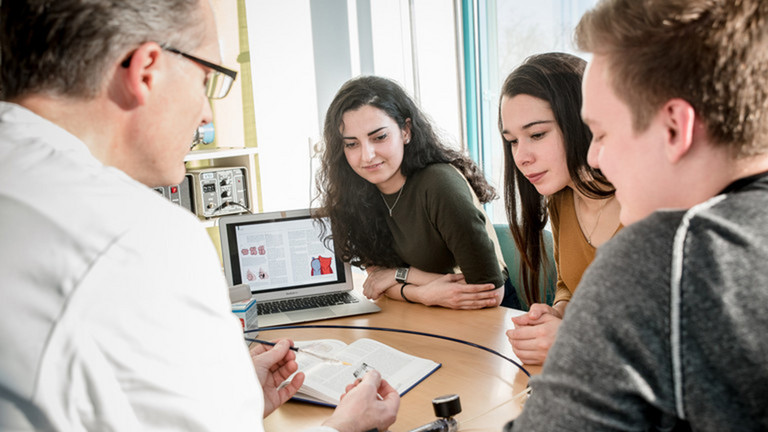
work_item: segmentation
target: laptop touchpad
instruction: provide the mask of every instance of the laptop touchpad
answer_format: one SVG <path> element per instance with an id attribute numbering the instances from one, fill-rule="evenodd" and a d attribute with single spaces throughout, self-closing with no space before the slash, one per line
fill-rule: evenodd
<path id="1" fill-rule="evenodd" d="M 336 315 L 330 308 L 319 308 L 310 310 L 298 311 L 284 312 L 288 317 L 293 320 L 316 319 L 320 316 L 332 317 Z"/>

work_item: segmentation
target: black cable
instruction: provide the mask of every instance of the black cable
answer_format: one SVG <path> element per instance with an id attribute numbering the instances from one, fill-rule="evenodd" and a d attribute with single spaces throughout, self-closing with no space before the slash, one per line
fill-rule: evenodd
<path id="1" fill-rule="evenodd" d="M 237 202 L 230 201 L 226 201 L 214 209 L 212 211 L 214 215 L 218 212 L 222 210 L 227 207 L 234 206 L 238 206 L 242 208 L 246 211 L 251 214 L 253 214 L 253 213 L 249 208 L 244 205 Z"/>
<path id="2" fill-rule="evenodd" d="M 245 330 L 244 333 L 273 330 L 312 328 L 341 329 L 357 329 L 366 330 L 385 331 L 411 334 L 441 339 L 459 343 L 483 350 L 502 358 L 515 365 L 530 378 L 530 373 L 520 364 L 513 359 L 506 356 L 492 349 L 475 343 L 459 339 L 435 334 L 410 330 L 380 327 L 358 326 L 332 325 L 291 325 L 287 326 L 281 326 L 265 328 L 260 328 L 249 330 Z"/>

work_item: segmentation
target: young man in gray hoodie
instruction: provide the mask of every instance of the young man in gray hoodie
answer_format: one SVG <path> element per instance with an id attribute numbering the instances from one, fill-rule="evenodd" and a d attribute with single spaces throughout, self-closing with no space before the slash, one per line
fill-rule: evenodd
<path id="1" fill-rule="evenodd" d="M 598 250 L 597 257 L 582 279 L 541 375 L 531 380 L 532 393 L 520 417 L 506 427 L 514 431 L 595 430 L 645 431 L 650 430 L 768 430 L 768 315 L 763 311 L 768 301 L 768 19 L 768 3 L 762 0 L 723 1 L 705 0 L 604 0 L 582 18 L 575 35 L 580 49 L 594 54 L 584 78 L 582 116 L 594 135 L 588 162 L 602 171 L 616 187 L 624 230 Z"/>

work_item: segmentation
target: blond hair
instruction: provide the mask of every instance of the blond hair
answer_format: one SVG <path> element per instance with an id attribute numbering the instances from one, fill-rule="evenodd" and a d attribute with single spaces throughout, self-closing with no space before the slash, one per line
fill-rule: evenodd
<path id="1" fill-rule="evenodd" d="M 580 49 L 607 57 L 611 80 L 610 85 L 621 100 L 629 106 L 633 116 L 633 129 L 638 132 L 647 129 L 653 115 L 671 98 L 686 99 L 706 126 L 709 137 L 713 143 L 730 148 L 734 156 L 741 157 L 765 153 L 768 148 L 768 39 L 768 2 L 760 0 L 605 0 L 583 16 L 576 30 L 576 43 Z"/>

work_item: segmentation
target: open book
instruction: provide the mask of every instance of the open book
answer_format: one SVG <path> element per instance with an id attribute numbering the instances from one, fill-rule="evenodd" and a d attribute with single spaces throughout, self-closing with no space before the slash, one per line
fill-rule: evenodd
<path id="1" fill-rule="evenodd" d="M 362 364 L 377 370 L 388 383 L 394 387 L 401 396 L 438 369 L 442 365 L 433 361 L 404 353 L 384 344 L 371 339 L 361 338 L 348 345 L 341 341 L 329 339 L 306 341 L 295 341 L 294 346 L 349 363 L 351 365 L 346 365 L 324 361 L 306 353 L 298 352 L 296 359 L 300 369 L 306 376 L 304 383 L 293 399 L 330 406 L 336 406 L 347 385 L 351 384 L 356 378 L 354 374 L 356 370 L 360 370 Z"/>

